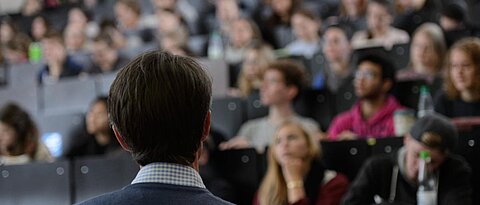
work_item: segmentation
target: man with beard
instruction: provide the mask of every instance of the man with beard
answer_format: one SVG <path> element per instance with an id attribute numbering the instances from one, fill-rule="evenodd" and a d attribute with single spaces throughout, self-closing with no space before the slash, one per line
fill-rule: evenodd
<path id="1" fill-rule="evenodd" d="M 395 70 L 393 66 L 385 57 L 371 53 L 360 57 L 357 63 L 357 69 L 355 73 L 354 82 L 355 92 L 359 100 L 353 106 L 350 110 L 340 114 L 333 120 L 328 131 L 328 140 L 343 140 L 372 137 L 381 138 L 394 135 L 394 129 L 393 116 L 394 112 L 402 107 L 394 97 L 388 94 L 394 84 Z"/>

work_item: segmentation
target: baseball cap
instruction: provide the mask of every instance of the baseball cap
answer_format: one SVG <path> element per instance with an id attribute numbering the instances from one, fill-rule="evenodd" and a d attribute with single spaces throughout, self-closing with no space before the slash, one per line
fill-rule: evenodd
<path id="1" fill-rule="evenodd" d="M 423 144 L 422 139 L 422 135 L 427 132 L 433 133 L 440 136 L 441 140 L 440 144 L 440 148 L 444 150 L 453 150 L 457 144 L 458 136 L 457 130 L 455 126 L 450 121 L 450 120 L 442 115 L 435 113 L 431 114 L 428 114 L 421 118 L 417 120 L 414 124 L 411 129 L 410 134 L 414 139 Z"/>

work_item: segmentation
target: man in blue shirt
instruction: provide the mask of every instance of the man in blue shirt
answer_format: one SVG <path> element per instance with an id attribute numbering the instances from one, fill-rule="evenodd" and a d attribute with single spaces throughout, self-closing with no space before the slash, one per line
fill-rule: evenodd
<path id="1" fill-rule="evenodd" d="M 94 198 L 82 203 L 86 205 L 103 204 L 208 204 L 230 204 L 211 194 L 205 187 L 198 173 L 199 159 L 203 144 L 209 134 L 210 124 L 211 80 L 204 69 L 195 61 L 187 57 L 175 56 L 165 52 L 154 51 L 142 54 L 125 66 L 118 74 L 111 87 L 108 102 L 108 112 L 112 127 L 117 139 L 123 148 L 131 154 L 141 168 L 133 182 L 121 190 Z"/>

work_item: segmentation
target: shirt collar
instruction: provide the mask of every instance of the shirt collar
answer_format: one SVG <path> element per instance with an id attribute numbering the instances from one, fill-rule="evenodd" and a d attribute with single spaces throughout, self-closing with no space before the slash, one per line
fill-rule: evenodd
<path id="1" fill-rule="evenodd" d="M 161 183 L 175 185 L 188 186 L 192 187 L 205 188 L 205 186 L 199 174 L 196 170 L 191 167 L 183 165 L 173 163 L 155 162 L 142 167 L 135 178 L 132 182 L 132 184 L 143 183 Z"/>

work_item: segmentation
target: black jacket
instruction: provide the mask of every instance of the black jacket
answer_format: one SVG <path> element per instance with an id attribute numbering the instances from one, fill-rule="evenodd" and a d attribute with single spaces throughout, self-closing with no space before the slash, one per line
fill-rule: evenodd
<path id="1" fill-rule="evenodd" d="M 405 180 L 402 174 L 398 170 L 397 184 L 396 188 L 392 189 L 391 185 L 393 172 L 395 172 L 394 168 L 398 166 L 397 160 L 398 156 L 398 151 L 395 154 L 383 156 L 375 156 L 366 161 L 344 198 L 343 204 L 348 205 L 355 205 L 357 204 L 366 205 L 374 203 L 374 196 L 377 195 L 382 198 L 383 202 L 387 202 L 392 197 L 391 190 L 393 190 L 395 196 L 391 204 L 416 204 L 416 195 L 417 187 L 412 185 Z M 470 180 L 471 170 L 467 163 L 462 158 L 455 155 L 449 155 L 439 168 L 438 205 L 445 205 L 458 204 L 467 205 L 471 204 L 472 190 Z"/>

